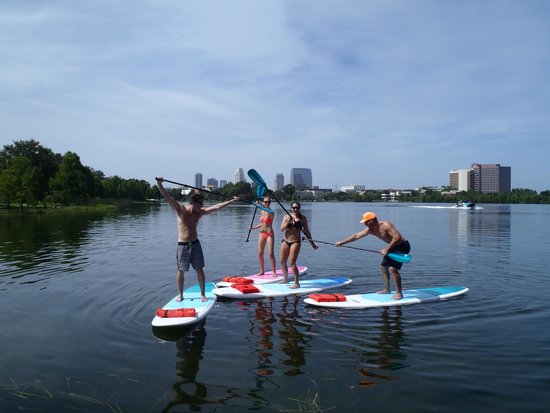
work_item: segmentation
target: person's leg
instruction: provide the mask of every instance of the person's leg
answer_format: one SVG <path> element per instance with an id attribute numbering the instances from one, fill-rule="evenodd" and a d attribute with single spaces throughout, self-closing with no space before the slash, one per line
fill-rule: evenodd
<path id="1" fill-rule="evenodd" d="M 177 273 L 176 277 L 178 292 L 178 296 L 175 301 L 181 302 L 183 300 L 183 296 L 184 276 L 184 271 L 182 271 L 178 270 Z"/>
<path id="2" fill-rule="evenodd" d="M 283 283 L 287 283 L 289 282 L 288 275 L 288 271 L 287 262 L 290 250 L 287 244 L 283 241 L 281 244 L 280 253 L 280 259 L 281 267 L 283 274 Z"/>
<path id="3" fill-rule="evenodd" d="M 264 239 L 263 233 L 260 232 L 258 240 L 258 257 L 260 268 L 260 273 L 258 274 L 262 275 L 265 273 L 264 260 L 264 253 L 266 242 L 265 237 Z"/>
<path id="4" fill-rule="evenodd" d="M 268 255 L 272 266 L 273 276 L 277 275 L 276 274 L 276 263 L 274 251 L 274 236 L 272 235 L 267 238 Z"/>
<path id="5" fill-rule="evenodd" d="M 200 288 L 201 292 L 201 296 L 202 302 L 204 302 L 208 301 L 205 294 L 205 275 L 203 267 L 201 267 L 196 269 L 198 281 Z"/>
<path id="6" fill-rule="evenodd" d="M 401 277 L 398 269 L 392 267 L 391 269 L 396 287 L 396 294 L 391 299 L 398 300 L 403 298 L 401 282 Z"/>
<path id="7" fill-rule="evenodd" d="M 383 286 L 384 286 L 383 290 L 378 291 L 379 294 L 389 294 L 390 292 L 390 276 L 389 271 L 387 267 L 381 266 L 380 269 L 383 281 Z"/>
<path id="8" fill-rule="evenodd" d="M 300 287 L 299 280 L 299 271 L 297 265 L 297 259 L 300 251 L 301 243 L 299 242 L 295 242 L 290 248 L 289 260 L 292 270 L 294 277 L 294 284 L 289 288 L 298 288 Z"/>

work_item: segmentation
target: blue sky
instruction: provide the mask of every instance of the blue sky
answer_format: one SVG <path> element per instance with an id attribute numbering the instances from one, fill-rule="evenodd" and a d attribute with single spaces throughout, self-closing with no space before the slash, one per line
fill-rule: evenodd
<path id="1" fill-rule="evenodd" d="M 326 188 L 359 183 L 371 188 L 409 188 L 448 184 L 448 170 L 468 168 L 471 163 L 499 163 L 512 168 L 512 188 L 550 189 L 550 1 L 540 0 L 329 1 L 307 0 L 271 1 L 182 1 L 34 1 L 4 0 L 0 6 L 0 146 L 31 137 L 58 153 L 77 152 L 82 162 L 111 176 L 144 179 L 152 183 L 155 176 L 192 184 L 197 171 L 208 177 L 231 180 L 235 168 L 256 169 L 270 185 L 276 173 L 283 173 L 287 184 L 291 167 L 312 168 L 314 184 Z"/>

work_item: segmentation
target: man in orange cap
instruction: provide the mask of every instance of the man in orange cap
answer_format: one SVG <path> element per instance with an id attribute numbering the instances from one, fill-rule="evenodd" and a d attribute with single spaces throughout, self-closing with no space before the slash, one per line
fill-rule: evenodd
<path id="1" fill-rule="evenodd" d="M 360 223 L 364 224 L 366 228 L 335 244 L 338 247 L 357 240 L 371 234 L 377 237 L 388 244 L 386 248 L 384 248 L 379 251 L 384 257 L 380 267 L 384 285 L 384 289 L 378 292 L 381 294 L 390 294 L 390 272 L 388 267 L 391 269 L 396 287 L 396 293 L 391 299 L 398 300 L 403 298 L 401 281 L 401 277 L 399 271 L 401 269 L 402 263 L 393 260 L 386 255 L 390 252 L 399 252 L 407 254 L 410 252 L 410 244 L 400 233 L 390 221 L 378 221 L 375 213 L 371 212 L 365 212 L 362 217 Z"/>

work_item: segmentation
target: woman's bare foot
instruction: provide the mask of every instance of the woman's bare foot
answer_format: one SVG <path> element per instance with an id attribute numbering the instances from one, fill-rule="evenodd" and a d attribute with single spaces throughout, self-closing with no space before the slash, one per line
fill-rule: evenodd
<path id="1" fill-rule="evenodd" d="M 209 300 L 204 296 L 201 297 L 202 302 L 206 302 Z"/>
<path id="2" fill-rule="evenodd" d="M 293 289 L 295 289 L 300 288 L 300 284 L 298 283 L 294 283 L 293 285 L 288 288 Z"/>
<path id="3" fill-rule="evenodd" d="M 385 289 L 382 290 L 378 291 L 377 294 L 388 294 L 391 292 Z"/>
<path id="4" fill-rule="evenodd" d="M 183 301 L 183 295 L 178 295 L 178 297 L 176 299 L 177 302 L 179 302 Z"/>
<path id="5" fill-rule="evenodd" d="M 403 299 L 403 294 L 401 293 L 397 293 L 393 296 L 392 297 L 393 300 L 398 300 Z"/>
<path id="6" fill-rule="evenodd" d="M 290 282 L 289 281 L 288 277 L 278 282 L 278 283 L 282 284 L 286 284 Z"/>

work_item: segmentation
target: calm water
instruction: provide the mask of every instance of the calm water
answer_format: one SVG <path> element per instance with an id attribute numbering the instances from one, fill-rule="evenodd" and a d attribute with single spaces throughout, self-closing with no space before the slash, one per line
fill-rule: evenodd
<path id="1" fill-rule="evenodd" d="M 175 295 L 175 216 L 166 204 L 112 214 L 0 217 L 0 411 L 83 412 L 291 411 L 446 412 L 544 412 L 550 404 L 550 341 L 549 322 L 550 206 L 527 205 L 483 205 L 483 210 L 469 211 L 423 205 L 328 203 L 303 206 L 315 239 L 333 242 L 361 229 L 359 218 L 368 209 L 393 222 L 411 242 L 413 261 L 403 267 L 404 288 L 450 285 L 466 285 L 471 291 L 461 299 L 397 308 L 344 311 L 318 310 L 304 305 L 302 297 L 218 302 L 203 326 L 162 335 L 149 326 L 155 310 Z M 244 206 L 227 208 L 200 221 L 200 234 L 205 252 L 207 279 L 215 282 L 226 275 L 256 272 L 256 233 L 245 243 L 252 210 Z M 298 263 L 309 266 L 307 277 L 346 275 L 355 280 L 341 292 L 352 293 L 371 292 L 380 288 L 379 255 L 322 245 L 317 252 L 304 244 Z M 376 249 L 382 246 L 378 240 L 370 236 L 351 245 Z M 193 270 L 187 274 L 187 284 L 197 280 Z M 277 210 L 276 223 L 282 219 L 282 212 Z"/>

